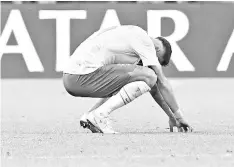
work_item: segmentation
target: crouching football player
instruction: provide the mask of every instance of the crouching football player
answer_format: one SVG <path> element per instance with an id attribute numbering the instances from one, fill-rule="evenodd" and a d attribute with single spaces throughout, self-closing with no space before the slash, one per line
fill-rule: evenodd
<path id="1" fill-rule="evenodd" d="M 84 97 L 101 98 L 101 100 L 88 112 L 83 115 L 81 119 L 81 126 L 89 128 L 92 132 L 103 133 L 116 133 L 110 125 L 109 116 L 113 111 L 131 102 L 138 97 L 145 93 L 149 92 L 156 101 L 166 113 L 169 117 L 170 130 L 172 131 L 173 127 L 177 127 L 181 131 L 192 131 L 192 127 L 184 120 L 183 115 L 175 98 L 170 84 L 162 71 L 162 66 L 165 66 L 169 63 L 172 51 L 170 44 L 167 40 L 161 37 L 153 38 L 148 36 L 147 32 L 140 28 L 140 27 L 128 25 L 129 26 L 119 26 L 97 31 L 82 43 L 80 45 L 69 59 L 64 71 L 63 80 L 64 86 L 68 93 L 77 97 Z"/>

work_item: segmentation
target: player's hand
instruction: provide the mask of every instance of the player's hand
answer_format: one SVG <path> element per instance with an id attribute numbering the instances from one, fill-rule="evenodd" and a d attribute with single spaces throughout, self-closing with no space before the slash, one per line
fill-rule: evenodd
<path id="1" fill-rule="evenodd" d="M 178 118 L 175 120 L 169 119 L 169 122 L 170 132 L 173 132 L 173 127 L 177 127 L 179 133 L 180 132 L 192 132 L 193 130 L 193 128 L 186 122 L 188 121 L 186 121 L 182 118 Z"/>

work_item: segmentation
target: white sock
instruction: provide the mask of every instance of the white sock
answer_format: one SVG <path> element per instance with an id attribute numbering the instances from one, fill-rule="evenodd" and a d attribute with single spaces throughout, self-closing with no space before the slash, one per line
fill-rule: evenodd
<path id="1" fill-rule="evenodd" d="M 113 96 L 103 104 L 95 110 L 93 111 L 97 114 L 101 116 L 107 116 L 113 111 L 129 103 L 138 97 L 147 92 L 151 90 L 151 89 L 145 82 L 141 81 L 135 81 L 137 82 L 132 82 L 126 85 L 122 88 L 120 90 L 117 94 Z"/>

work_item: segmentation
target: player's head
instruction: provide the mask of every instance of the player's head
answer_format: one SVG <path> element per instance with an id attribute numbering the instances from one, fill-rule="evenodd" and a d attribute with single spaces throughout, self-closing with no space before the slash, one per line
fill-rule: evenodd
<path id="1" fill-rule="evenodd" d="M 165 38 L 161 37 L 157 37 L 156 39 L 155 37 L 153 41 L 154 43 L 157 55 L 159 61 L 162 66 L 167 66 L 170 60 L 172 52 L 171 46 L 170 44 Z"/>

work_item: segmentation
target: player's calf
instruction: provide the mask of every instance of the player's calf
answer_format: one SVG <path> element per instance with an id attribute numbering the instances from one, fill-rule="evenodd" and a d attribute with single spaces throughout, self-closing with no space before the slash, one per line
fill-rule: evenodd
<path id="1" fill-rule="evenodd" d="M 136 98 L 151 90 L 151 88 L 143 81 L 135 81 L 137 82 L 133 82 L 126 85 L 119 91 L 119 95 L 120 95 L 125 105 L 132 101 Z"/>

